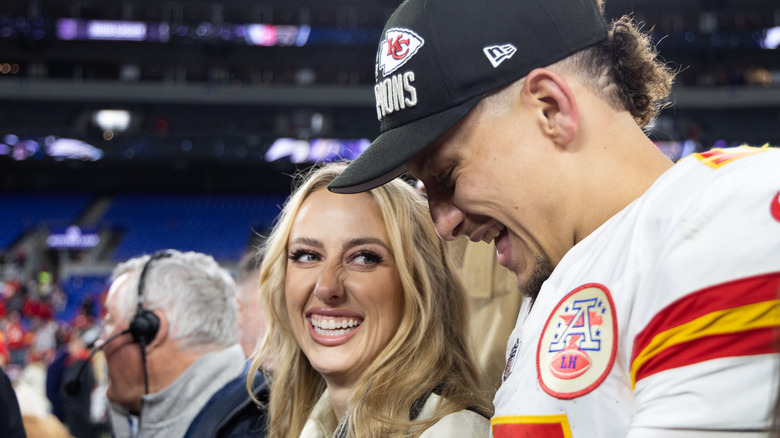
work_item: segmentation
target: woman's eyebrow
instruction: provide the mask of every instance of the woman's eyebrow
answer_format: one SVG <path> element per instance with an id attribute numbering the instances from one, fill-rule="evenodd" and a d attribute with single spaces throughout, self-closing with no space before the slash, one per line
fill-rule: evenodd
<path id="1" fill-rule="evenodd" d="M 383 247 L 389 252 L 391 252 L 389 247 L 381 240 L 377 238 L 371 237 L 362 237 L 360 238 L 355 238 L 350 240 L 344 244 L 343 248 L 345 249 L 366 244 L 375 244 Z"/>
<path id="2" fill-rule="evenodd" d="M 312 238 L 306 237 L 299 237 L 290 241 L 289 246 L 296 244 L 311 246 L 318 248 L 324 248 L 324 244 L 320 240 Z"/>

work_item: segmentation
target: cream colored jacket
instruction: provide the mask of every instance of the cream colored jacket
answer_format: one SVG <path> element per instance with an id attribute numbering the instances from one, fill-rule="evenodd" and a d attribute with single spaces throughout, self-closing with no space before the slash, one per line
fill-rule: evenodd
<path id="1" fill-rule="evenodd" d="M 489 436 L 490 423 L 488 419 L 477 413 L 467 410 L 463 410 L 444 417 L 421 434 L 420 438 L 448 437 L 471 438 L 484 438 Z M 329 438 L 333 435 L 338 423 L 330 403 L 327 389 L 315 405 L 300 436 L 302 438 Z M 416 419 L 430 418 L 439 402 L 440 396 L 431 393 L 420 413 Z"/>

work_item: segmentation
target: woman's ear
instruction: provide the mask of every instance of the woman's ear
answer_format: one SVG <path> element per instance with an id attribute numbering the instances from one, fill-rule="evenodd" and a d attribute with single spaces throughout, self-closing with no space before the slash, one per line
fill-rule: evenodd
<path id="1" fill-rule="evenodd" d="M 522 93 L 527 100 L 533 107 L 538 115 L 537 121 L 544 135 L 548 136 L 554 143 L 560 146 L 566 146 L 573 141 L 579 128 L 579 114 L 576 99 L 566 80 L 558 74 L 546 68 L 532 70 L 526 77 Z"/>

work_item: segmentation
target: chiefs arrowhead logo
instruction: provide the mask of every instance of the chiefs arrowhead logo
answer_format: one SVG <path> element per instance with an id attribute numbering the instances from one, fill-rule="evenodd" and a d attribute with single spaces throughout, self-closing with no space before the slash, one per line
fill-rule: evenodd
<path id="1" fill-rule="evenodd" d="M 391 28 L 386 32 L 385 37 L 381 43 L 377 57 L 377 69 L 382 71 L 382 76 L 387 76 L 405 64 L 411 57 L 415 55 L 424 44 L 424 40 L 414 32 L 408 29 L 396 28 Z"/>

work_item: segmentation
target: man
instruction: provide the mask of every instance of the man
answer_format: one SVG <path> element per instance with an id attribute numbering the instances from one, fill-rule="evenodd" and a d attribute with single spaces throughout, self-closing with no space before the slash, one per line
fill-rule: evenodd
<path id="1" fill-rule="evenodd" d="M 3 414 L 0 417 L 0 436 L 11 438 L 25 438 L 26 436 L 21 413 L 16 393 L 9 378 L 4 369 L 0 366 L 0 410 Z"/>
<path id="2" fill-rule="evenodd" d="M 267 325 L 262 308 L 258 291 L 259 283 L 259 267 L 262 260 L 262 253 L 247 252 L 241 259 L 238 264 L 236 275 L 238 306 L 238 318 L 240 337 L 240 342 L 246 356 L 250 357 L 254 351 L 259 339 L 264 336 L 267 329 Z"/>
<path id="3" fill-rule="evenodd" d="M 377 113 L 383 133 L 329 188 L 342 193 L 365 191 L 407 171 L 424 183 L 433 220 L 440 236 L 448 241 L 463 235 L 496 244 L 498 263 L 512 271 L 527 298 L 507 344 L 507 359 L 491 425 L 493 436 L 664 437 L 717 436 L 739 432 L 762 437 L 769 428 L 778 385 L 774 378 L 778 360 L 771 334 L 780 324 L 777 296 L 780 269 L 780 152 L 769 148 L 741 148 L 696 154 L 673 166 L 642 132 L 670 91 L 672 75 L 656 58 L 648 37 L 626 16 L 608 27 L 595 0 L 408 0 L 388 19 L 377 56 Z"/>
<path id="4" fill-rule="evenodd" d="M 248 360 L 244 373 L 229 382 L 209 400 L 194 420 L 184 438 L 225 438 L 262 437 L 266 436 L 265 425 L 266 419 L 265 408 L 257 405 L 255 399 L 263 403 L 268 402 L 268 386 L 263 373 L 257 373 L 252 383 L 253 388 L 251 397 L 247 389 L 247 378 L 250 364 Z M 259 338 L 263 337 L 267 329 L 266 321 L 260 301 L 258 290 L 259 282 L 259 267 L 263 257 L 263 252 L 255 253 L 249 252 L 242 257 L 238 264 L 236 276 L 238 307 L 238 320 L 241 345 L 246 356 L 250 357 L 254 351 Z M 266 361 L 263 368 L 268 371 L 272 370 L 270 361 Z"/>
<path id="5" fill-rule="evenodd" d="M 107 362 L 109 381 L 106 396 L 114 406 L 112 419 L 116 437 L 132 435 L 137 427 L 138 437 L 182 437 L 193 419 L 214 393 L 241 374 L 244 368 L 245 357 L 238 342 L 237 311 L 235 284 L 229 273 L 219 266 L 213 258 L 204 254 L 191 252 L 166 251 L 130 260 L 116 267 L 106 301 L 106 315 L 104 337 L 100 340 Z M 120 413 L 139 418 L 137 423 L 127 421 Z"/>
<path id="6" fill-rule="evenodd" d="M 98 336 L 99 328 L 91 329 L 86 327 L 72 330 L 67 346 L 68 352 L 64 363 L 65 367 L 60 385 L 59 392 L 60 409 L 62 413 L 62 423 L 66 425 L 73 436 L 79 438 L 85 438 L 98 437 L 100 432 L 98 424 L 93 423 L 91 413 L 93 408 L 92 403 L 92 390 L 97 383 L 91 363 L 84 363 L 91 359 L 88 344 L 94 343 Z M 66 386 L 63 382 L 77 382 L 79 390 L 69 394 Z M 93 407 L 98 410 L 97 406 Z"/>

